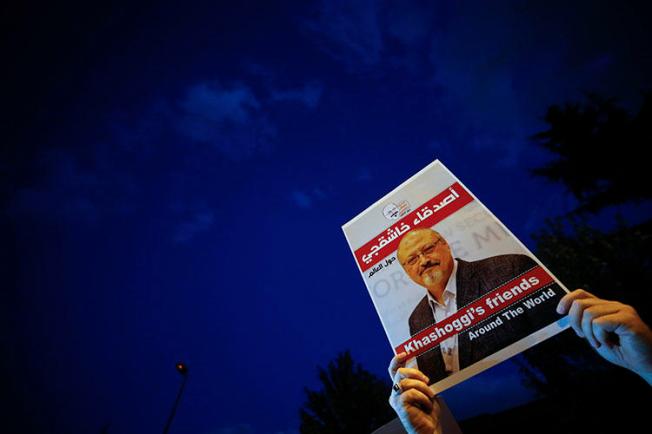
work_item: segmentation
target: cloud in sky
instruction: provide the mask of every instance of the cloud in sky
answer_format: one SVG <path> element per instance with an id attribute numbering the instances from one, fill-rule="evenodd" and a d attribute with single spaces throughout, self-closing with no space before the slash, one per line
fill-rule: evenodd
<path id="1" fill-rule="evenodd" d="M 318 105 L 322 92 L 322 87 L 317 84 L 307 84 L 302 87 L 285 89 L 268 88 L 263 98 L 257 97 L 251 87 L 243 83 L 237 83 L 229 86 L 214 81 L 198 83 L 189 87 L 178 105 L 181 112 L 176 122 L 177 130 L 180 134 L 197 142 L 209 144 L 229 158 L 237 161 L 252 157 L 257 154 L 269 152 L 278 134 L 278 127 L 270 118 L 268 113 L 274 109 L 274 104 L 281 102 L 294 101 L 313 109 Z"/>
<path id="2" fill-rule="evenodd" d="M 321 84 L 312 81 L 293 87 L 278 87 L 269 82 L 261 84 L 257 95 L 252 83 L 239 82 L 224 84 L 218 81 L 189 84 L 177 102 L 161 97 L 139 113 L 113 113 L 100 128 L 108 133 L 99 140 L 95 137 L 87 137 L 88 143 L 56 148 L 42 152 L 30 169 L 40 175 L 31 184 L 13 191 L 8 204 L 8 212 L 14 219 L 31 218 L 53 222 L 83 222 L 90 223 L 108 215 L 124 215 L 159 194 L 167 182 L 177 183 L 171 178 L 196 179 L 198 175 L 190 165 L 182 164 L 188 141 L 209 145 L 206 149 L 236 162 L 272 151 L 280 129 L 272 119 L 278 106 L 290 102 L 312 110 L 319 104 L 323 90 Z M 172 238 L 177 243 L 190 242 L 197 234 L 207 231 L 213 223 L 214 214 L 200 206 L 169 217 L 182 223 L 173 223 Z M 174 154 L 182 157 L 175 165 L 175 174 L 170 173 L 166 161 Z M 149 180 L 160 175 L 157 185 L 150 185 Z M 175 192 L 175 195 L 187 196 L 187 192 Z M 178 201 L 176 196 L 168 199 Z"/>
<path id="3" fill-rule="evenodd" d="M 216 82 L 210 83 L 197 83 L 188 88 L 185 95 L 178 104 L 181 112 L 176 122 L 177 129 L 180 134 L 197 142 L 209 144 L 226 156 L 235 160 L 241 160 L 252 156 L 259 152 L 268 150 L 277 132 L 275 125 L 270 121 L 261 109 L 262 105 L 248 86 L 241 84 L 226 87 Z"/>
<path id="4" fill-rule="evenodd" d="M 175 242 L 183 244 L 188 242 L 198 235 L 209 230 L 213 226 L 215 218 L 213 211 L 197 211 L 190 218 L 180 223 L 176 229 L 173 238 Z"/>
<path id="5" fill-rule="evenodd" d="M 301 88 L 282 90 L 278 89 L 274 89 L 271 91 L 270 100 L 272 102 L 281 102 L 292 101 L 304 104 L 307 108 L 315 108 L 319 102 L 322 94 L 323 89 L 321 85 L 312 83 L 314 84 L 307 84 Z"/>
<path id="6" fill-rule="evenodd" d="M 379 2 L 372 0 L 352 1 L 322 1 L 318 3 L 311 17 L 307 18 L 302 22 L 302 26 L 320 40 L 322 48 L 329 54 L 339 60 L 351 65 L 361 63 L 368 66 L 377 64 L 381 58 L 383 44 L 379 16 Z"/>
<path id="7" fill-rule="evenodd" d="M 313 199 L 309 195 L 304 192 L 300 191 L 293 191 L 290 196 L 293 203 L 300 208 L 307 209 L 312 207 Z"/>
<path id="8" fill-rule="evenodd" d="M 315 187 L 311 189 L 295 190 L 290 193 L 289 198 L 293 204 L 300 208 L 305 209 L 309 209 L 313 207 L 316 203 L 324 200 L 328 198 L 333 191 L 327 192 L 322 188 L 318 187 Z"/>
<path id="9" fill-rule="evenodd" d="M 205 118 L 207 121 L 220 124 L 230 122 L 241 124 L 248 122 L 256 111 L 260 109 L 261 105 L 250 89 L 242 84 L 237 84 L 227 89 L 216 82 L 211 84 L 205 83 L 200 83 L 189 87 L 184 98 L 181 102 L 180 105 L 187 114 Z"/>
<path id="10" fill-rule="evenodd" d="M 315 5 L 312 14 L 301 22 L 302 28 L 316 40 L 324 52 L 346 65 L 352 70 L 372 70 L 382 64 L 406 67 L 414 72 L 426 66 L 420 58 L 426 53 L 430 38 L 436 25 L 436 5 L 432 2 L 412 1 L 408 0 L 396 3 L 386 1 L 368 0 L 350 2 L 322 0 Z"/>
<path id="11" fill-rule="evenodd" d="M 325 0 L 318 2 L 313 13 L 304 19 L 302 26 L 324 51 L 354 72 L 370 72 L 384 83 L 398 69 L 436 98 L 460 131 L 473 139 L 466 143 L 472 150 L 495 152 L 499 166 L 512 167 L 521 163 L 524 150 L 529 144 L 528 137 L 542 128 L 540 120 L 549 104 L 581 98 L 581 90 L 619 89 L 628 98 L 641 89 L 629 89 L 625 75 L 638 81 L 633 67 L 636 49 L 622 50 L 623 46 L 639 47 L 644 41 L 617 40 L 612 33 L 603 31 L 606 25 L 636 28 L 642 24 L 632 11 L 620 10 L 618 23 L 605 23 L 611 6 L 582 0 L 580 5 L 569 10 L 561 0 L 529 5 L 516 0 L 453 2 L 428 2 L 408 0 L 398 3 L 382 1 L 335 2 Z M 633 32 L 618 32 L 624 36 Z"/>
<path id="12" fill-rule="evenodd" d="M 420 44 L 429 37 L 436 26 L 435 2 L 428 1 L 424 2 L 406 1 L 408 2 L 389 2 L 387 5 L 386 19 L 387 23 L 387 27 L 386 31 L 388 35 L 397 39 L 406 46 L 414 46 Z"/>
<path id="13" fill-rule="evenodd" d="M 515 79 L 510 62 L 514 59 L 508 55 L 514 43 L 509 37 L 509 31 L 494 32 L 491 24 L 484 24 L 480 27 L 491 33 L 490 37 L 478 38 L 476 32 L 468 33 L 467 28 L 476 28 L 473 22 L 456 22 L 458 12 L 455 6 L 448 8 L 430 2 L 406 1 L 398 6 L 386 1 L 338 2 L 321 1 L 313 15 L 305 20 L 304 26 L 324 51 L 354 72 L 370 72 L 380 81 L 389 86 L 389 75 L 398 69 L 426 94 L 430 92 L 453 123 L 453 128 L 459 128 L 463 136 L 470 136 L 474 139 L 464 144 L 472 149 L 496 151 L 501 164 L 509 166 L 517 163 L 519 154 L 517 150 L 522 145 L 530 130 L 520 122 L 513 120 L 523 118 L 521 100 L 514 85 Z M 453 24 L 443 27 L 444 18 L 449 19 Z M 480 14 L 476 19 L 480 21 L 484 15 Z"/>

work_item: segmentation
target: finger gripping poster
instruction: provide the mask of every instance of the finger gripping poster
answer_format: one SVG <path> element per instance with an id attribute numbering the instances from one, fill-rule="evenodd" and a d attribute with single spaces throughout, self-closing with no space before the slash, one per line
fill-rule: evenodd
<path id="1" fill-rule="evenodd" d="M 395 353 L 405 352 L 411 357 L 408 366 L 417 367 L 430 378 L 433 390 L 438 393 L 552 336 L 566 328 L 567 324 L 555 310 L 558 301 L 568 291 L 536 257 L 439 161 L 435 161 L 343 226 L 344 233 L 372 300 Z"/>

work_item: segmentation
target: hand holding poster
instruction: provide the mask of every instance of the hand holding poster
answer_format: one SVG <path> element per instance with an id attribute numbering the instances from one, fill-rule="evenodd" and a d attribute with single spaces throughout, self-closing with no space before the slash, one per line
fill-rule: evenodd
<path id="1" fill-rule="evenodd" d="M 464 187 L 439 161 L 435 161 L 345 225 L 343 230 L 389 339 L 396 353 L 406 352 L 416 366 L 430 378 L 432 388 L 438 393 L 561 331 L 568 326 L 555 311 L 558 300 L 568 291 L 501 222 Z"/>

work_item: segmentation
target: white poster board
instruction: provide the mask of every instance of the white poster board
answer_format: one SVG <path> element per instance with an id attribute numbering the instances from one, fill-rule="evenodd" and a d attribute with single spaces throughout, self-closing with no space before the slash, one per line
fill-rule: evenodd
<path id="1" fill-rule="evenodd" d="M 396 353 L 405 352 L 411 357 L 408 366 L 416 366 L 430 378 L 432 389 L 438 393 L 564 330 L 569 324 L 555 310 L 558 301 L 568 291 L 536 257 L 440 162 L 436 160 L 347 223 L 342 228 L 389 340 Z"/>

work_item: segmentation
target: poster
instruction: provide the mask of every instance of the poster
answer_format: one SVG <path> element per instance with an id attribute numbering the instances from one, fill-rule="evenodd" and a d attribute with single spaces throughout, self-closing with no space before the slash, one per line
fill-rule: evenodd
<path id="1" fill-rule="evenodd" d="M 395 353 L 406 352 L 411 357 L 408 366 L 417 367 L 429 377 L 432 389 L 438 393 L 568 328 L 568 320 L 555 312 L 558 301 L 568 291 L 538 259 L 440 162 L 436 160 L 347 223 L 342 228 L 373 303 Z"/>

